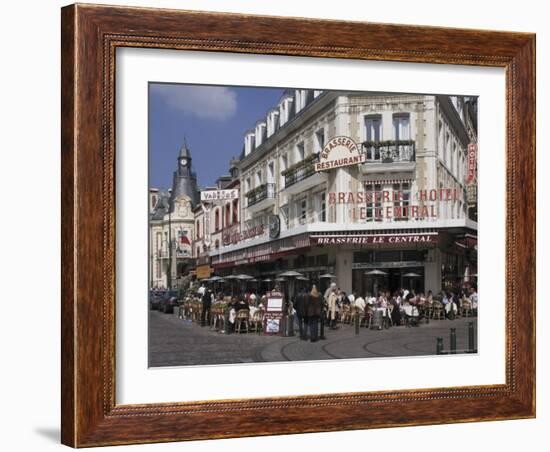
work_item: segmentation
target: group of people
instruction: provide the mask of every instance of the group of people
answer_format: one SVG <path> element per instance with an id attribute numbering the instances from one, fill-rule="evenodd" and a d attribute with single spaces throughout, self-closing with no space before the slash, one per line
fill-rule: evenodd
<path id="1" fill-rule="evenodd" d="M 295 315 L 302 341 L 308 338 L 313 342 L 323 338 L 319 333 L 324 330 L 324 322 L 328 322 L 328 328 L 337 329 L 337 321 L 342 319 L 342 314 L 346 306 L 357 309 L 360 315 L 368 311 L 382 319 L 377 325 L 381 330 L 383 322 L 388 322 L 392 325 L 416 326 L 423 317 L 427 318 L 429 309 L 435 303 L 442 303 L 446 317 L 452 319 L 456 316 L 464 303 L 468 303 L 473 313 L 477 311 L 479 302 L 477 291 L 475 287 L 451 291 L 443 291 L 436 295 L 429 291 L 425 294 L 411 289 L 400 289 L 392 293 L 386 290 L 379 291 L 376 295 L 368 293 L 364 297 L 355 291 L 348 294 L 338 288 L 333 281 L 322 296 L 315 284 L 308 292 L 304 286 L 299 290 L 290 306 L 290 315 Z M 251 290 L 239 296 L 232 296 L 229 302 L 229 323 L 234 324 L 238 311 L 247 310 L 252 317 L 257 310 L 267 306 L 267 294 L 260 296 Z M 202 285 L 196 292 L 202 303 L 201 324 L 206 326 L 206 319 L 210 317 L 211 306 L 215 301 L 224 302 L 223 292 L 216 293 Z"/>

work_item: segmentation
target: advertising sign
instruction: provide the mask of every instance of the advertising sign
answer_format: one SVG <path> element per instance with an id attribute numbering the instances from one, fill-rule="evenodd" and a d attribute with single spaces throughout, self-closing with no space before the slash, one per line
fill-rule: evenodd
<path id="1" fill-rule="evenodd" d="M 239 189 L 231 189 L 229 190 L 209 190 L 201 191 L 201 201 L 205 201 L 209 202 L 221 200 L 229 200 L 238 199 L 239 195 Z"/>
<path id="2" fill-rule="evenodd" d="M 472 184 L 475 180 L 476 176 L 477 164 L 477 143 L 470 143 L 468 146 L 467 163 L 467 167 L 466 184 Z"/>
<path id="3" fill-rule="evenodd" d="M 354 165 L 366 162 L 366 154 L 359 152 L 359 147 L 351 138 L 343 136 L 337 136 L 328 141 L 327 143 L 320 153 L 319 161 L 315 165 L 315 171 L 324 171 L 329 169 Z"/>
<path id="4" fill-rule="evenodd" d="M 281 329 L 281 325 L 283 317 L 284 302 L 282 293 L 275 291 L 273 291 L 267 294 L 267 301 L 266 312 L 264 318 L 264 331 L 266 335 L 273 335 L 282 333 Z"/>

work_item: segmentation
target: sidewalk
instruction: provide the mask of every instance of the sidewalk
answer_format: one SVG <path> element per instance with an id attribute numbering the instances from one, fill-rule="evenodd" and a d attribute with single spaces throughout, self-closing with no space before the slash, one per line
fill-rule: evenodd
<path id="1" fill-rule="evenodd" d="M 239 363 L 313 360 L 436 355 L 436 337 L 442 337 L 444 341 L 444 349 L 449 349 L 450 328 L 456 328 L 457 350 L 464 350 L 468 348 L 468 323 L 473 322 L 477 347 L 477 318 L 459 318 L 453 321 L 445 320 L 435 320 L 415 328 L 395 327 L 380 331 L 361 328 L 359 334 L 355 334 L 354 326 L 340 324 L 337 330 L 325 329 L 326 339 L 315 343 L 300 340 L 297 336 L 291 337 L 265 336 L 254 333 L 225 335 L 180 319 L 173 315 L 150 311 L 149 362 L 150 367 L 192 365 L 205 365 Z"/>

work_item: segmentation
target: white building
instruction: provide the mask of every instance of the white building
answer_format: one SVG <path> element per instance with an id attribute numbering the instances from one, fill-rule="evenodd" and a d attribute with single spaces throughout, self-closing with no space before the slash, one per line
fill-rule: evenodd
<path id="1" fill-rule="evenodd" d="M 240 232 L 208 252 L 217 273 L 242 272 L 269 277 L 289 268 L 305 273 L 314 282 L 326 271 L 336 274 L 338 285 L 345 291 L 371 292 L 375 284 L 392 290 L 410 285 L 420 290 L 439 291 L 442 287 L 461 284 L 467 267 L 471 275 L 477 266 L 477 223 L 468 217 L 465 200 L 466 152 L 469 143 L 476 140 L 471 118 L 473 101 L 458 97 L 406 94 L 318 91 L 298 89 L 286 91 L 278 104 L 245 135 L 243 154 L 237 165 L 240 182 Z M 361 163 L 333 168 L 323 162 L 336 142 L 336 137 L 342 137 L 357 145 L 356 153 Z M 373 269 L 384 273 L 379 276 L 368 275 Z M 318 163 L 325 165 L 323 172 L 315 170 Z"/>

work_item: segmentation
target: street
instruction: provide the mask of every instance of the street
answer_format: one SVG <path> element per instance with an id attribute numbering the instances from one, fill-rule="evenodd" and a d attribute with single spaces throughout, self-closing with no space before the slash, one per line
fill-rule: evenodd
<path id="1" fill-rule="evenodd" d="M 473 321 L 477 348 L 477 318 L 459 318 L 453 321 L 447 320 L 435 320 L 417 327 L 406 328 L 402 326 L 380 331 L 362 328 L 357 336 L 352 325 L 340 325 L 336 331 L 325 328 L 326 339 L 315 343 L 300 340 L 298 336 L 291 337 L 265 336 L 254 333 L 242 334 L 221 334 L 207 327 L 201 327 L 194 323 L 180 319 L 175 314 L 166 314 L 150 310 L 149 315 L 149 367 L 265 362 L 362 358 L 436 355 L 436 337 L 443 337 L 445 351 L 450 347 L 450 328 L 456 328 L 457 346 L 458 352 L 468 349 L 468 323 Z"/>

